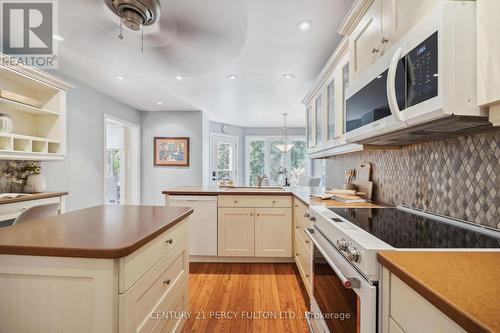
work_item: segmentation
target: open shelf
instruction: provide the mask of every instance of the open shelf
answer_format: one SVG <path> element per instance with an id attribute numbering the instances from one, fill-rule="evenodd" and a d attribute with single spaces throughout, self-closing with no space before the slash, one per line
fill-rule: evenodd
<path id="1" fill-rule="evenodd" d="M 11 65 L 8 56 L 0 53 L 0 59 L 7 60 L 0 63 L 0 91 L 5 92 L 5 95 L 0 96 L 0 112 L 8 115 L 12 122 L 12 133 L 0 133 L 0 159 L 15 160 L 33 160 L 37 161 L 52 160 L 62 160 L 65 154 L 66 130 L 66 103 L 67 91 L 72 87 L 67 83 L 36 68 L 22 65 Z M 38 102 L 36 106 L 23 103 L 24 100 L 30 104 L 30 100 Z M 26 98 L 18 101 L 16 96 L 11 94 L 16 94 Z M 13 99 L 9 99 L 9 91 Z"/>
<path id="2" fill-rule="evenodd" d="M 18 102 L 1 97 L 0 98 L 0 110 L 3 110 L 4 108 L 8 108 L 8 109 L 17 111 L 24 112 L 36 115 L 42 115 L 57 116 L 60 114 L 57 112 L 40 108 L 26 104 Z"/>

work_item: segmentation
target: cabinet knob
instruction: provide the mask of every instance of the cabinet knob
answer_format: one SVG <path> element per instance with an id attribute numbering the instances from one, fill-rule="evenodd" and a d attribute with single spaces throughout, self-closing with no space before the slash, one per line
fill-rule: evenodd
<path id="1" fill-rule="evenodd" d="M 308 240 L 305 241 L 306 244 L 310 244 L 310 241 Z"/>
<path id="2" fill-rule="evenodd" d="M 298 253 L 296 253 L 296 257 L 297 257 L 301 254 Z"/>
<path id="3" fill-rule="evenodd" d="M 389 41 L 390 40 L 386 37 L 382 37 L 382 38 L 381 40 L 382 44 L 387 44 Z"/>
<path id="4" fill-rule="evenodd" d="M 166 279 L 168 280 L 164 280 L 163 283 L 165 285 L 169 285 L 171 281 L 170 279 Z"/>
<path id="5" fill-rule="evenodd" d="M 296 229 L 300 229 L 300 226 L 296 226 Z"/>
<path id="6" fill-rule="evenodd" d="M 167 241 L 166 239 L 166 244 L 172 244 L 173 243 L 173 239 L 168 239 Z"/>
<path id="7" fill-rule="evenodd" d="M 374 47 L 374 49 L 373 47 L 371 52 L 373 53 L 371 54 L 375 54 L 379 52 L 379 49 Z"/>
<path id="8" fill-rule="evenodd" d="M 239 202 L 237 201 L 236 199 L 234 202 L 235 204 Z"/>
<path id="9" fill-rule="evenodd" d="M 274 200 L 271 202 L 274 204 L 277 202 Z"/>
<path id="10" fill-rule="evenodd" d="M 260 216 L 262 214 L 257 214 L 255 215 Z"/>
<path id="11" fill-rule="evenodd" d="M 305 275 L 307 279 L 311 278 L 309 277 L 311 276 L 307 274 Z"/>
<path id="12" fill-rule="evenodd" d="M 249 216 L 253 216 L 255 214 L 249 214 Z"/>

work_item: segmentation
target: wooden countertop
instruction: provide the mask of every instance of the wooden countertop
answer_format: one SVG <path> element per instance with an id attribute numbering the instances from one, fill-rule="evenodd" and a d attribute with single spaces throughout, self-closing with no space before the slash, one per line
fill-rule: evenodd
<path id="1" fill-rule="evenodd" d="M 179 187 L 161 191 L 165 195 L 194 195 L 198 196 L 209 195 L 268 195 L 293 196 L 302 202 L 307 206 L 327 206 L 350 207 L 357 207 L 374 208 L 386 205 L 372 202 L 349 204 L 333 200 L 319 200 L 321 199 L 311 197 L 311 194 L 319 194 L 325 191 L 325 187 L 316 187 L 294 186 L 285 188 L 284 191 L 271 190 L 267 191 L 262 190 L 260 191 L 245 191 L 243 190 L 233 191 L 227 188 L 193 186 L 188 186 L 184 187 Z"/>
<path id="2" fill-rule="evenodd" d="M 378 255 L 379 262 L 463 328 L 470 332 L 500 332 L 500 252 L 455 252 L 401 251 L 381 251 Z"/>
<path id="3" fill-rule="evenodd" d="M 176 224 L 192 213 L 193 208 L 156 206 L 96 206 L 93 207 L 55 216 L 6 227 L 0 229 L 0 254 L 70 257 L 99 258 L 118 258 L 126 256 Z"/>
<path id="4" fill-rule="evenodd" d="M 42 193 L 35 193 L 14 198 L 4 198 L 0 199 L 0 205 L 2 204 L 6 204 L 20 202 L 34 200 L 49 198 L 56 197 L 64 196 L 68 195 L 68 192 L 44 192 Z"/>

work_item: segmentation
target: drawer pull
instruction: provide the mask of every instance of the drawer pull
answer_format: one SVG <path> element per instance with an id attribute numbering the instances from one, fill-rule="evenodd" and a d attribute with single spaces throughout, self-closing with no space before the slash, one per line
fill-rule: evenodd
<path id="1" fill-rule="evenodd" d="M 168 239 L 167 241 L 166 239 L 166 244 L 172 244 L 173 243 L 173 239 Z"/>
<path id="2" fill-rule="evenodd" d="M 308 240 L 305 241 L 306 244 L 310 244 L 310 241 Z"/>
<path id="3" fill-rule="evenodd" d="M 272 203 L 275 204 L 277 202 L 273 200 Z"/>
<path id="4" fill-rule="evenodd" d="M 294 228 L 299 229 L 300 229 L 300 226 L 297 226 Z"/>
<path id="5" fill-rule="evenodd" d="M 307 274 L 305 275 L 307 279 L 311 278 L 309 277 L 311 276 Z"/>
<path id="6" fill-rule="evenodd" d="M 297 257 L 301 254 L 298 253 L 296 253 L 296 257 Z"/>
<path id="7" fill-rule="evenodd" d="M 260 216 L 262 214 L 257 214 L 257 216 Z"/>
<path id="8" fill-rule="evenodd" d="M 166 279 L 168 280 L 164 280 L 163 283 L 165 285 L 169 285 L 171 281 L 170 279 Z"/>
<path id="9" fill-rule="evenodd" d="M 249 216 L 253 216 L 255 214 L 249 214 Z"/>
<path id="10" fill-rule="evenodd" d="M 236 204 L 239 202 L 236 200 L 233 202 Z"/>

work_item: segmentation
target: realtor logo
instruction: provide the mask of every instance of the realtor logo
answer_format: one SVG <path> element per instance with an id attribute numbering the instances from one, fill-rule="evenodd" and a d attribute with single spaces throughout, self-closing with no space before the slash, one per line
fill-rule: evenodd
<path id="1" fill-rule="evenodd" d="M 56 16 L 56 0 L 33 0 L 29 1 L 7 0 L 0 0 L 1 4 L 2 32 L 2 52 L 11 57 L 11 65 L 13 59 L 21 64 L 45 68 L 54 68 L 57 57 L 55 52 L 56 46 L 53 40 L 53 36 L 57 27 L 55 20 Z"/>

